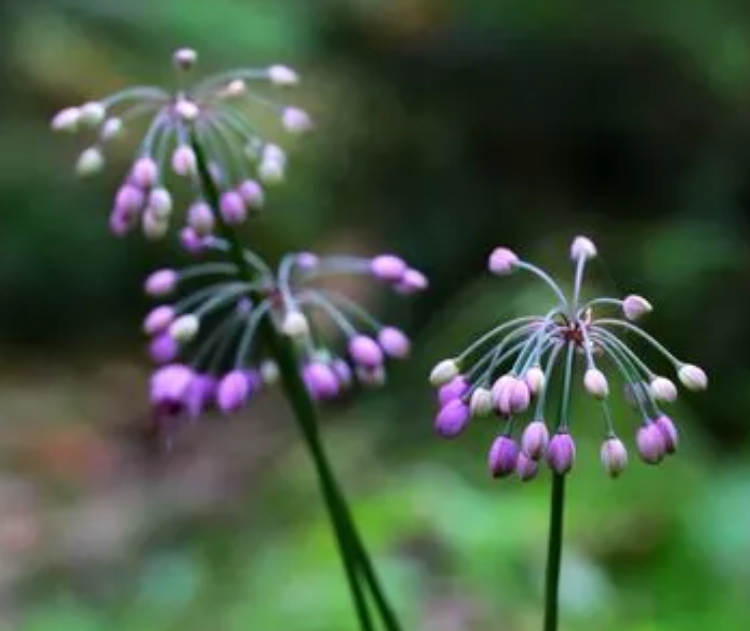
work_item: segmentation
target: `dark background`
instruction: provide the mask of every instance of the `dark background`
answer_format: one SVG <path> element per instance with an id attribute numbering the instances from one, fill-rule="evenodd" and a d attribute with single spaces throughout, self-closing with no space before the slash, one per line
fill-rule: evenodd
<path id="1" fill-rule="evenodd" d="M 72 175 L 79 142 L 50 135 L 47 124 L 54 111 L 135 83 L 169 83 L 171 50 L 186 45 L 200 50 L 200 71 L 283 62 L 300 69 L 304 82 L 287 96 L 315 116 L 317 132 L 303 141 L 281 139 L 291 152 L 289 182 L 271 193 L 267 212 L 247 233 L 271 260 L 287 249 L 400 252 L 431 276 L 432 292 L 408 303 L 374 295 L 372 306 L 414 334 L 416 350 L 410 363 L 394 368 L 388 388 L 334 408 L 326 417 L 326 439 L 360 522 L 410 630 L 538 629 L 547 514 L 545 478 L 528 485 L 488 480 L 484 457 L 493 429 L 479 425 L 458 442 L 444 443 L 432 434 L 433 401 L 425 376 L 434 362 L 461 349 L 473 335 L 512 312 L 545 308 L 543 287 L 517 279 L 491 279 L 483 272 L 487 252 L 501 243 L 560 274 L 569 274 L 568 242 L 582 232 L 599 245 L 590 292 L 644 294 L 657 306 L 646 326 L 680 356 L 705 366 L 713 382 L 706 395 L 685 397 L 672 411 L 684 435 L 682 453 L 656 469 L 634 464 L 616 483 L 599 471 L 600 418 L 592 405 L 575 408 L 580 460 L 571 479 L 563 589 L 564 628 L 634 631 L 744 629 L 750 614 L 750 519 L 748 331 L 750 156 L 750 6 L 738 0 L 665 0 L 645 3 L 476 0 L 433 2 L 426 0 L 148 0 L 8 0 L 0 3 L 0 594 L 2 628 L 66 631 L 109 629 L 343 631 L 354 627 L 351 611 L 312 475 L 282 401 L 272 394 L 234 420 L 210 419 L 164 454 L 145 439 L 147 361 L 141 348 L 142 276 L 176 251 L 135 238 L 117 241 L 105 231 L 111 195 L 133 147 L 124 142 L 104 176 L 84 183 Z M 616 425 L 629 441 L 638 420 L 616 401 Z"/>

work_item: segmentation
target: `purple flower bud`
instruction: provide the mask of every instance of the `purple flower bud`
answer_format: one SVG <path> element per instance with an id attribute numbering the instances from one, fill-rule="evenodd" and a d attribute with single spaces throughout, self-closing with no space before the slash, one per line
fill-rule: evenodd
<path id="1" fill-rule="evenodd" d="M 145 292 L 152 297 L 160 297 L 165 296 L 174 291 L 179 280 L 179 276 L 174 270 L 168 269 L 162 269 L 154 272 L 147 277 L 144 286 Z"/>
<path id="2" fill-rule="evenodd" d="M 638 431 L 636 437 L 637 446 L 641 459 L 648 464 L 658 464 L 663 458 L 666 452 L 666 441 L 662 432 L 655 423 L 650 422 L 641 426 Z"/>
<path id="3" fill-rule="evenodd" d="M 386 381 L 386 373 L 384 367 L 381 365 L 371 367 L 360 365 L 355 365 L 355 373 L 358 380 L 362 385 L 373 388 L 383 386 Z"/>
<path id="4" fill-rule="evenodd" d="M 470 414 L 469 407 L 459 399 L 453 399 L 440 409 L 435 419 L 434 425 L 437 433 L 446 438 L 453 438 L 459 435 L 465 428 L 470 418 Z"/>
<path id="5" fill-rule="evenodd" d="M 264 381 L 261 372 L 256 368 L 251 368 L 244 371 L 245 376 L 248 386 L 248 394 L 251 395 L 255 394 L 260 391 L 264 383 Z"/>
<path id="6" fill-rule="evenodd" d="M 573 241 L 571 245 L 570 252 L 571 258 L 573 261 L 577 261 L 582 258 L 587 259 L 595 257 L 597 253 L 596 245 L 590 239 L 584 236 L 577 236 Z"/>
<path id="7" fill-rule="evenodd" d="M 173 63 L 177 69 L 185 71 L 191 69 L 195 64 L 197 60 L 197 54 L 195 50 L 188 48 L 182 48 L 175 51 L 173 55 Z"/>
<path id="8" fill-rule="evenodd" d="M 217 391 L 218 384 L 216 379 L 209 375 L 195 375 L 188 388 L 184 398 L 185 409 L 188 415 L 192 419 L 196 419 L 202 414 L 207 411 L 213 402 Z"/>
<path id="9" fill-rule="evenodd" d="M 175 318 L 175 310 L 170 306 L 164 305 L 155 308 L 147 314 L 143 324 L 143 331 L 148 335 L 153 335 L 162 332 L 168 328 Z"/>
<path id="10" fill-rule="evenodd" d="M 149 355 L 156 364 L 165 364 L 174 361 L 178 356 L 180 347 L 171 335 L 164 333 L 153 338 L 149 345 Z"/>
<path id="11" fill-rule="evenodd" d="M 319 361 L 314 361 L 307 364 L 303 369 L 303 378 L 311 395 L 317 400 L 324 400 L 333 398 L 339 393 L 339 382 L 335 373 L 331 367 L 324 363 Z"/>
<path id="12" fill-rule="evenodd" d="M 205 238 L 197 234 L 193 228 L 188 226 L 188 227 L 183 228 L 180 234 L 180 242 L 184 250 L 192 254 L 199 254 L 206 250 L 207 242 Z"/>
<path id="13" fill-rule="evenodd" d="M 262 186 L 257 182 L 253 180 L 245 180 L 238 186 L 238 191 L 245 203 L 250 208 L 258 209 L 262 207 L 264 200 L 264 194 Z"/>
<path id="14" fill-rule="evenodd" d="M 613 437 L 604 441 L 601 448 L 600 456 L 603 468 L 610 476 L 614 478 L 618 477 L 628 464 L 628 455 L 626 447 L 620 439 Z"/>
<path id="15" fill-rule="evenodd" d="M 151 157 L 143 157 L 136 160 L 131 170 L 130 179 L 133 184 L 143 189 L 151 188 L 158 180 L 159 169 L 157 164 Z"/>
<path id="16" fill-rule="evenodd" d="M 510 249 L 503 247 L 499 247 L 494 249 L 490 255 L 488 262 L 488 267 L 490 272 L 496 275 L 506 275 L 513 271 L 513 266 L 516 265 L 519 260 L 518 256 Z"/>
<path id="17" fill-rule="evenodd" d="M 664 439 L 666 452 L 669 454 L 675 453 L 677 449 L 679 441 L 679 434 L 675 425 L 671 419 L 665 415 L 662 415 L 655 419 L 653 423 L 660 431 Z"/>
<path id="18" fill-rule="evenodd" d="M 452 401 L 460 398 L 468 391 L 470 386 L 463 374 L 455 377 L 445 385 L 441 386 L 438 392 L 438 400 L 441 407 L 445 406 Z"/>
<path id="19" fill-rule="evenodd" d="M 525 411 L 529 407 L 531 396 L 529 388 L 525 381 L 506 374 L 498 380 L 493 388 L 493 394 L 495 405 L 500 413 L 507 416 Z"/>
<path id="20" fill-rule="evenodd" d="M 374 368 L 381 365 L 384 359 L 383 352 L 376 342 L 370 337 L 363 335 L 355 335 L 349 342 L 348 349 L 353 361 L 365 367 Z"/>
<path id="21" fill-rule="evenodd" d="M 131 184 L 123 184 L 116 192 L 114 206 L 117 211 L 130 214 L 133 213 L 137 214 L 143 206 L 145 202 L 145 196 L 142 190 Z"/>
<path id="22" fill-rule="evenodd" d="M 633 321 L 638 319 L 642 316 L 652 311 L 653 309 L 652 305 L 643 297 L 636 295 L 629 295 L 623 300 L 622 309 L 626 319 Z"/>
<path id="23" fill-rule="evenodd" d="M 406 270 L 396 286 L 396 290 L 403 295 L 410 295 L 427 289 L 429 283 L 427 277 L 417 270 L 411 268 Z"/>
<path id="24" fill-rule="evenodd" d="M 230 225 L 237 225 L 243 223 L 247 216 L 247 210 L 242 196 L 237 191 L 226 191 L 221 196 L 219 204 L 220 213 L 225 222 Z"/>
<path id="25" fill-rule="evenodd" d="M 120 212 L 116 209 L 110 214 L 109 221 L 109 229 L 116 237 L 123 237 L 133 229 L 137 222 L 137 217 L 127 213 Z"/>
<path id="26" fill-rule="evenodd" d="M 406 263 L 400 258 L 394 255 L 384 254 L 373 258 L 370 265 L 371 271 L 374 276 L 382 280 L 393 282 L 400 281 L 404 274 L 408 270 Z"/>
<path id="27" fill-rule="evenodd" d="M 169 364 L 158 369 L 153 373 L 150 382 L 150 399 L 152 406 L 160 412 L 177 412 L 182 406 L 184 396 L 193 378 L 194 374 L 190 368 L 181 364 Z"/>
<path id="28" fill-rule="evenodd" d="M 307 271 L 313 270 L 318 267 L 320 260 L 318 256 L 311 252 L 299 252 L 295 258 L 295 263 L 300 270 Z"/>
<path id="29" fill-rule="evenodd" d="M 525 481 L 529 481 L 536 477 L 539 469 L 538 462 L 521 451 L 518 455 L 516 466 L 516 472 L 520 480 Z"/>
<path id="30" fill-rule="evenodd" d="M 172 155 L 171 162 L 172 168 L 175 173 L 180 176 L 187 176 L 196 173 L 197 165 L 197 161 L 195 153 L 191 147 L 187 145 L 179 145 L 174 151 Z"/>
<path id="31" fill-rule="evenodd" d="M 292 107 L 286 107 L 282 113 L 282 124 L 285 129 L 292 133 L 301 133 L 309 130 L 312 126 L 312 121 L 307 113 L 298 108 Z"/>
<path id="32" fill-rule="evenodd" d="M 331 367 L 335 374 L 341 388 L 348 388 L 352 382 L 352 371 L 348 363 L 343 358 L 337 358 L 332 362 Z"/>
<path id="33" fill-rule="evenodd" d="M 516 443 L 509 436 L 501 435 L 494 440 L 489 452 L 488 463 L 491 474 L 493 478 L 505 477 L 514 472 L 518 461 L 519 453 Z"/>
<path id="34" fill-rule="evenodd" d="M 549 443 L 547 454 L 547 460 L 548 464 L 552 470 L 559 474 L 564 474 L 569 472 L 574 464 L 576 452 L 575 444 L 571 436 L 566 432 L 560 432 L 553 435 Z"/>
<path id="35" fill-rule="evenodd" d="M 533 460 L 538 460 L 545 456 L 549 442 L 549 432 L 545 423 L 541 420 L 535 420 L 527 425 L 523 433 L 521 441 L 521 446 L 523 453 Z"/>
<path id="36" fill-rule="evenodd" d="M 378 333 L 378 342 L 387 355 L 394 358 L 406 358 L 410 352 L 410 342 L 408 337 L 399 329 L 389 326 L 381 329 Z"/>
<path id="37" fill-rule="evenodd" d="M 215 224 L 215 218 L 210 206 L 206 203 L 202 201 L 195 201 L 188 209 L 187 221 L 188 225 L 192 228 L 199 237 L 204 237 L 209 235 L 213 232 Z"/>
<path id="38" fill-rule="evenodd" d="M 223 376 L 218 385 L 216 396 L 217 405 L 220 410 L 226 413 L 234 412 L 242 408 L 246 402 L 250 393 L 250 387 L 245 373 L 241 370 L 234 370 Z"/>

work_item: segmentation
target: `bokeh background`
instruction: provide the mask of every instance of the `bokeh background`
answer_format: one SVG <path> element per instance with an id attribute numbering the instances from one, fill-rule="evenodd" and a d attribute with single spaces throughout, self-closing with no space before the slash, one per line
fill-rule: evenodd
<path id="1" fill-rule="evenodd" d="M 433 400 L 424 378 L 430 367 L 494 320 L 541 305 L 546 295 L 518 278 L 489 280 L 482 267 L 492 246 L 504 243 L 560 273 L 571 273 L 566 254 L 571 236 L 584 232 L 600 245 L 591 291 L 644 293 L 657 305 L 647 326 L 678 353 L 705 366 L 713 379 L 709 393 L 686 397 L 672 409 L 684 435 L 681 455 L 654 469 L 636 463 L 615 483 L 599 471 L 597 456 L 602 427 L 596 407 L 580 402 L 576 414 L 580 458 L 570 484 L 562 599 L 564 629 L 634 631 L 743 630 L 750 619 L 750 472 L 748 443 L 750 312 L 750 5 L 740 0 L 661 0 L 645 3 L 508 0 L 57 0 L 3 0 L 0 11 L 0 628 L 42 631 L 278 630 L 345 631 L 355 626 L 311 470 L 283 401 L 269 394 L 238 419 L 211 419 L 179 438 L 168 453 L 147 438 L 145 388 L 148 366 L 139 332 L 142 276 L 177 250 L 109 237 L 105 223 L 113 187 L 133 148 L 126 141 L 111 158 L 113 168 L 97 180 L 81 182 L 71 172 L 80 143 L 48 133 L 48 119 L 58 109 L 133 83 L 171 82 L 170 51 L 185 44 L 201 51 L 201 70 L 282 62 L 300 69 L 305 82 L 289 96 L 315 116 L 316 134 L 291 142 L 270 128 L 293 154 L 288 183 L 272 192 L 268 211 L 251 234 L 271 259 L 286 249 L 399 251 L 431 275 L 432 292 L 406 304 L 373 294 L 371 305 L 413 332 L 416 350 L 410 362 L 391 371 L 389 387 L 336 407 L 326 416 L 324 434 L 361 526 L 410 631 L 538 630 L 547 517 L 547 483 L 492 482 L 485 471 L 485 453 L 494 428 L 480 424 L 459 441 L 444 443 L 432 434 Z M 617 402 L 615 423 L 630 442 L 637 418 Z"/>

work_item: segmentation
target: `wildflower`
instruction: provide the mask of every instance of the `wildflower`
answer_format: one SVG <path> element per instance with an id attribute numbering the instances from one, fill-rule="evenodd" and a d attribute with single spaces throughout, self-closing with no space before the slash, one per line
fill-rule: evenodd
<path id="1" fill-rule="evenodd" d="M 491 273 L 502 276 L 519 272 L 530 273 L 545 282 L 555 299 L 548 312 L 504 321 L 477 339 L 457 356 L 439 361 L 430 373 L 431 384 L 437 388 L 439 409 L 435 422 L 438 433 L 452 438 L 465 430 L 472 418 L 494 413 L 502 423 L 502 431 L 489 450 L 489 465 L 492 475 L 499 478 L 515 470 L 521 480 L 533 479 L 542 460 L 556 473 L 565 474 L 575 466 L 576 444 L 571 432 L 570 403 L 573 385 L 578 380 L 586 393 L 599 401 L 603 412 L 603 438 L 600 454 L 603 469 L 615 478 L 628 466 L 628 449 L 616 433 L 608 403 L 612 378 L 624 380 L 630 402 L 638 410 L 642 423 L 634 433 L 637 453 L 644 462 L 655 465 L 678 448 L 678 429 L 659 405 L 675 401 L 678 395 L 676 382 L 654 371 L 623 334 L 636 338 L 671 365 L 680 383 L 690 390 L 705 390 L 709 379 L 700 367 L 681 361 L 633 321 L 652 310 L 651 304 L 641 296 L 582 298 L 585 265 L 598 254 L 594 242 L 585 237 L 577 237 L 569 248 L 575 271 L 572 291 L 567 295 L 556 281 L 544 271 L 503 246 L 492 251 L 487 264 Z M 553 379 L 562 383 L 560 411 L 554 423 L 549 423 L 553 413 L 547 409 L 549 385 Z M 376 273 L 382 276 L 397 266 L 394 261 L 378 262 Z M 520 436 L 520 447 L 516 451 L 515 435 Z"/>
<path id="2" fill-rule="evenodd" d="M 255 275 L 252 281 L 245 280 L 230 262 L 205 261 L 181 270 L 161 269 L 151 274 L 143 287 L 149 296 L 170 301 L 155 307 L 144 319 L 143 330 L 151 337 L 150 352 L 159 367 L 155 374 L 172 373 L 175 366 L 189 367 L 194 379 L 215 384 L 210 390 L 201 387 L 201 397 L 186 386 L 171 398 L 167 411 L 173 416 L 190 412 L 192 418 L 212 408 L 228 414 L 242 409 L 260 389 L 277 381 L 278 371 L 266 348 L 258 342 L 258 330 L 263 318 L 270 318 L 279 333 L 292 339 L 297 350 L 298 368 L 309 393 L 317 400 L 324 401 L 341 395 L 354 384 L 376 386 L 384 383 L 386 360 L 407 357 L 410 345 L 408 337 L 396 327 L 383 325 L 365 309 L 337 291 L 319 286 L 317 280 L 344 273 L 365 275 L 388 284 L 395 292 L 403 278 L 392 274 L 387 281 L 374 271 L 373 259 L 340 256 L 320 257 L 309 252 L 286 255 L 274 272 L 249 249 L 244 254 Z M 203 248 L 222 252 L 229 245 L 219 238 L 203 238 Z M 455 417 L 446 420 L 446 435 L 457 431 L 461 421 Z M 329 324 L 342 335 L 346 343 L 338 345 Z M 190 288 L 194 281 L 201 285 L 197 288 Z M 165 406 L 157 407 L 163 414 Z"/>
<path id="3" fill-rule="evenodd" d="M 263 93 L 262 86 L 294 85 L 299 79 L 292 69 L 278 65 L 267 68 L 243 68 L 221 73 L 187 85 L 185 79 L 197 62 L 197 52 L 183 48 L 174 53 L 173 62 L 180 79 L 178 90 L 172 92 L 157 86 L 127 88 L 100 100 L 62 109 L 52 118 L 51 126 L 56 132 L 88 132 L 94 140 L 79 156 L 75 169 L 82 176 L 94 175 L 105 167 L 105 151 L 110 143 L 140 119 L 145 120 L 145 132 L 136 157 L 116 193 L 109 223 L 113 233 L 121 237 L 140 226 L 148 238 L 158 239 L 166 235 L 173 220 L 171 211 L 180 180 L 188 180 L 183 190 L 190 196 L 183 222 L 201 235 L 211 234 L 215 223 L 205 213 L 205 198 L 195 150 L 198 145 L 210 153 L 210 172 L 215 184 L 221 189 L 220 215 L 229 226 L 243 223 L 254 209 L 262 206 L 264 191 L 259 181 L 274 183 L 284 179 L 288 160 L 284 151 L 258 134 L 252 108 L 269 111 L 286 131 L 296 134 L 312 129 L 313 124 L 309 115 L 300 108 L 278 104 Z"/>

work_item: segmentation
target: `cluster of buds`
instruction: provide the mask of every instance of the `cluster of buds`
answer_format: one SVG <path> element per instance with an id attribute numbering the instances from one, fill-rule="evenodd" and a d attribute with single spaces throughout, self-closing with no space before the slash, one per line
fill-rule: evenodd
<path id="1" fill-rule="evenodd" d="M 626 398 L 640 414 L 641 423 L 635 434 L 636 450 L 644 462 L 655 465 L 678 448 L 678 432 L 674 423 L 661 409 L 661 404 L 674 402 L 678 394 L 674 380 L 653 371 L 626 340 L 626 333 L 665 358 L 684 387 L 691 390 L 704 390 L 707 386 L 707 376 L 701 368 L 681 361 L 633 321 L 653 310 L 651 304 L 642 296 L 630 295 L 622 299 L 603 297 L 581 300 L 581 291 L 584 269 L 588 260 L 596 256 L 596 247 L 589 238 L 576 237 L 569 252 L 576 267 L 572 295 L 566 295 L 556 281 L 542 269 L 520 258 L 510 249 L 499 247 L 490 254 L 488 266 L 491 273 L 502 276 L 518 271 L 530 272 L 547 284 L 555 298 L 555 305 L 544 314 L 517 318 L 500 324 L 476 340 L 458 356 L 438 362 L 431 374 L 430 381 L 438 389 L 439 411 L 435 420 L 436 432 L 448 438 L 460 435 L 472 417 L 497 416 L 504 426 L 489 450 L 489 467 L 493 476 L 502 477 L 515 473 L 524 481 L 535 477 L 543 460 L 558 474 L 565 474 L 573 467 L 576 451 L 575 442 L 570 433 L 570 400 L 573 381 L 578 379 L 586 392 L 603 404 L 604 437 L 600 454 L 603 467 L 614 478 L 628 465 L 628 450 L 615 431 L 607 401 L 611 384 L 604 370 L 613 369 L 624 385 Z M 550 384 L 555 378 L 562 386 L 560 411 L 551 432 L 545 408 Z M 576 363 L 582 366 L 582 372 L 576 372 Z"/>
<path id="2" fill-rule="evenodd" d="M 224 222 L 229 225 L 240 224 L 264 203 L 264 185 L 284 179 L 287 157 L 283 149 L 259 136 L 248 106 L 256 105 L 273 112 L 286 130 L 292 133 L 304 132 L 313 125 L 309 116 L 300 108 L 276 105 L 254 87 L 261 81 L 280 87 L 298 83 L 297 74 L 289 68 L 279 65 L 258 69 L 238 69 L 206 78 L 188 87 L 181 87 L 173 93 L 156 86 L 136 87 L 122 90 L 101 100 L 63 109 L 54 116 L 51 125 L 55 131 L 73 132 L 89 130 L 95 141 L 81 153 L 76 166 L 79 175 L 90 175 L 102 170 L 105 164 L 105 145 L 119 136 L 137 119 L 147 118 L 146 131 L 133 164 L 116 193 L 109 226 L 116 235 L 124 235 L 140 225 L 148 238 L 162 238 L 168 231 L 173 213 L 173 181 L 188 180 L 186 189 L 194 192 L 184 215 L 184 229 L 190 235 L 206 236 L 214 231 L 215 217 L 203 196 L 195 148 L 200 145 L 209 156 L 207 173 L 221 192 L 219 211 Z M 196 64 L 197 56 L 194 50 L 179 49 L 172 60 L 181 78 Z"/>
<path id="3" fill-rule="evenodd" d="M 251 281 L 241 277 L 233 263 L 208 261 L 179 270 L 163 269 L 150 274 L 145 283 L 145 293 L 154 298 L 171 300 L 155 307 L 144 320 L 143 331 L 151 337 L 150 354 L 159 366 L 152 376 L 151 399 L 157 418 L 194 418 L 213 409 L 229 414 L 244 407 L 254 394 L 277 379 L 277 367 L 257 339 L 261 320 L 269 317 L 279 332 L 293 339 L 298 352 L 299 369 L 311 396 L 320 401 L 335 398 L 354 385 L 377 386 L 385 381 L 385 360 L 405 358 L 410 352 L 410 341 L 400 329 L 382 324 L 367 310 L 334 288 L 326 288 L 316 281 L 343 274 L 367 275 L 386 284 L 402 295 L 425 290 L 428 280 L 398 257 L 389 254 L 368 258 L 336 256 L 324 257 L 307 252 L 286 255 L 274 272 L 253 252 L 245 250 L 245 259 L 255 273 Z M 225 250 L 228 244 L 212 237 L 204 245 L 208 249 Z M 346 340 L 344 352 L 333 351 L 342 335 Z M 198 279 L 201 286 L 191 292 L 189 282 Z"/>

